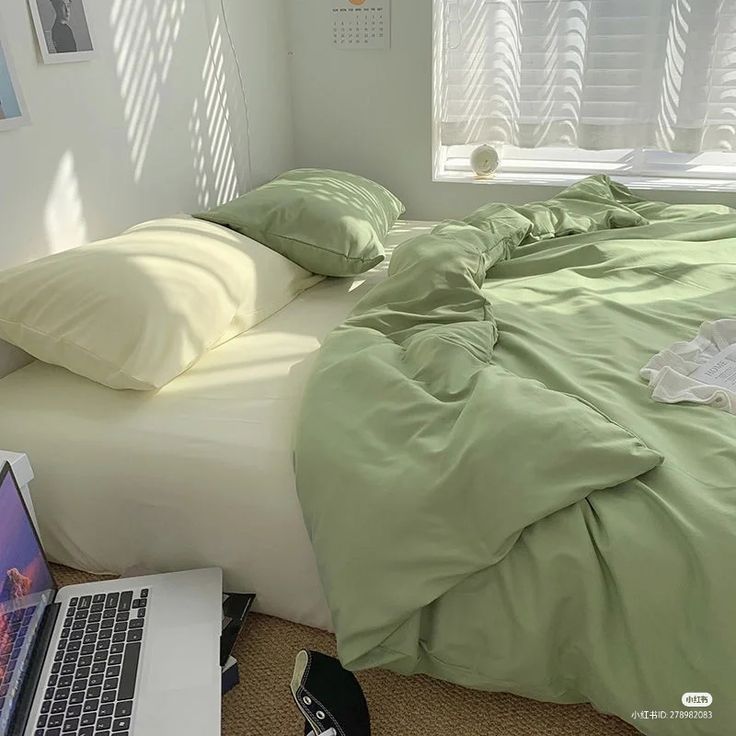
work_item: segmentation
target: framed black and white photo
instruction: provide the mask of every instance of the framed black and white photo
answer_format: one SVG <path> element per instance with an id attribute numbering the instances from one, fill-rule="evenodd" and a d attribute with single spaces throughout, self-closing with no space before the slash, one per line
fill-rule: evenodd
<path id="1" fill-rule="evenodd" d="M 28 118 L 17 78 L 15 74 L 7 42 L 3 32 L 3 24 L 0 18 L 0 131 L 10 129 L 28 123 Z"/>
<path id="2" fill-rule="evenodd" d="M 94 54 L 94 50 L 84 0 L 28 0 L 35 27 L 42 58 L 45 63 L 60 63 L 87 60 Z"/>

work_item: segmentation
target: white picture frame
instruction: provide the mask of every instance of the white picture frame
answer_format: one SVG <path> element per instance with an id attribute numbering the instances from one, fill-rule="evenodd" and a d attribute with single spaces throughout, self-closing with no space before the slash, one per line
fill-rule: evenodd
<path id="1" fill-rule="evenodd" d="M 29 124 L 30 120 L 12 60 L 2 20 L 0 17 L 0 131 L 8 130 Z"/>
<path id="2" fill-rule="evenodd" d="M 84 0 L 28 0 L 29 6 L 35 29 L 41 55 L 44 62 L 48 64 L 87 61 L 95 55 L 94 45 Z"/>

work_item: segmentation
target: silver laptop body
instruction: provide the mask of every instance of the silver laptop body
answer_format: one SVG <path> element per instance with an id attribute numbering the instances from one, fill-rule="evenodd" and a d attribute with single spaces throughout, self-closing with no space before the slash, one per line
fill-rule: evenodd
<path id="1" fill-rule="evenodd" d="M 219 664 L 219 641 L 221 630 L 222 573 L 214 568 L 68 586 L 57 589 L 9 464 L 0 471 L 0 736 L 214 736 L 220 733 L 221 674 Z"/>

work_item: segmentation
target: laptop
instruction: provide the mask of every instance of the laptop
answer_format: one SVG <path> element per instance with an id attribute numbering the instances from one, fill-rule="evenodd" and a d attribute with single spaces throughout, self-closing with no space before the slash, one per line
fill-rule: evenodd
<path id="1" fill-rule="evenodd" d="M 222 573 L 216 568 L 57 587 L 10 465 L 6 462 L 0 473 L 0 736 L 214 736 L 220 733 L 220 692 L 219 643 L 222 615 Z"/>

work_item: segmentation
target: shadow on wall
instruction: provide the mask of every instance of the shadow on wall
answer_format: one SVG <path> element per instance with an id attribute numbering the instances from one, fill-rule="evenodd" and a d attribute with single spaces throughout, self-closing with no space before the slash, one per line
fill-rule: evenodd
<path id="1" fill-rule="evenodd" d="M 121 95 L 124 101 L 124 111 L 135 182 L 140 181 L 149 145 L 159 110 L 162 89 L 167 82 L 182 21 L 186 8 L 186 0 L 152 0 L 113 0 L 110 16 L 110 22 L 113 29 L 113 46 L 116 56 Z"/>
<path id="2" fill-rule="evenodd" d="M 206 207 L 232 199 L 245 186 L 246 172 L 238 162 L 245 161 L 243 148 L 250 144 L 243 123 L 245 119 L 239 75 L 235 59 L 226 36 L 222 5 L 217 4 L 214 20 L 209 17 L 211 11 L 206 1 L 204 9 L 209 21 L 206 26 L 211 29 L 200 79 L 192 79 L 194 96 L 188 125 L 198 206 Z M 110 17 L 114 32 L 114 45 L 128 131 L 135 182 L 141 178 L 152 133 L 157 121 L 163 88 L 167 84 L 188 0 L 114 0 Z"/>
<path id="3" fill-rule="evenodd" d="M 239 72 L 231 46 L 220 0 L 112 0 L 109 8 L 110 46 L 99 48 L 100 58 L 93 63 L 107 64 L 118 81 L 124 129 L 129 151 L 131 185 L 143 192 L 155 188 L 161 162 L 176 157 L 176 151 L 169 149 L 162 159 L 160 145 L 166 145 L 167 128 L 178 117 L 181 122 L 171 139 L 181 142 L 179 178 L 185 175 L 191 158 L 189 193 L 178 205 L 179 210 L 210 207 L 232 199 L 245 190 L 250 178 L 248 159 L 249 134 Z M 49 251 L 53 253 L 87 242 L 89 228 L 81 195 L 86 181 L 80 175 L 84 161 L 75 159 L 84 152 L 70 148 L 59 152 L 60 158 L 44 207 L 44 228 Z M 171 187 L 186 191 L 188 183 L 180 178 Z M 114 58 L 105 60 L 104 53 L 109 53 Z M 172 213 L 162 211 L 155 214 L 162 216 Z M 195 44 L 190 33 L 198 34 Z M 94 106 L 88 112 L 94 116 Z"/>
<path id="4" fill-rule="evenodd" d="M 215 19 L 201 76 L 201 91 L 194 99 L 189 125 L 199 207 L 211 207 L 233 199 L 245 186 L 245 171 L 238 169 L 238 161 L 245 162 L 247 155 L 243 149 L 249 145 L 249 132 L 244 124 L 247 114 L 243 106 L 239 75 L 233 54 L 225 52 L 225 21 L 220 13 Z"/>

